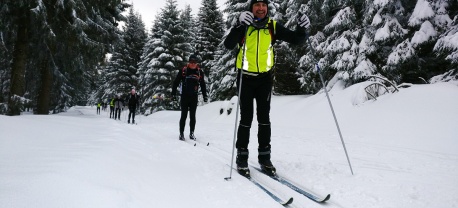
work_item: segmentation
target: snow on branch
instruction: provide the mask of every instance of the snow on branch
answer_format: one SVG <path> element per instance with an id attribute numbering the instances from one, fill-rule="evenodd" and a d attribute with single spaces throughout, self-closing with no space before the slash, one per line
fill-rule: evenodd
<path id="1" fill-rule="evenodd" d="M 416 32 L 415 33 L 411 40 L 411 43 L 413 47 L 417 47 L 419 45 L 423 43 L 431 40 L 438 35 L 438 34 L 434 27 L 429 21 L 425 21 L 421 26 L 420 30 Z"/>
<path id="2" fill-rule="evenodd" d="M 367 77 L 375 73 L 377 67 L 368 59 L 364 59 L 366 60 L 362 60 L 354 70 L 352 76 L 355 79 L 361 79 Z"/>
<path id="3" fill-rule="evenodd" d="M 374 40 L 377 41 L 383 41 L 388 39 L 401 37 L 408 33 L 408 29 L 403 29 L 401 25 L 398 21 L 397 19 L 393 18 L 385 17 L 388 19 L 385 23 L 384 27 L 378 29 L 375 35 Z"/>
<path id="4" fill-rule="evenodd" d="M 350 48 L 350 44 L 348 40 L 344 37 L 343 36 L 338 39 L 332 41 L 326 49 L 328 52 L 335 53 L 339 53 L 347 50 Z"/>
<path id="5" fill-rule="evenodd" d="M 355 21 L 356 17 L 355 13 L 353 9 L 349 7 L 346 7 L 338 12 L 329 24 L 325 26 L 324 30 L 328 32 L 331 32 L 343 29 L 343 28 L 347 28 L 352 27 Z"/>
<path id="6" fill-rule="evenodd" d="M 411 16 L 410 16 L 408 25 L 412 27 L 422 24 L 424 20 L 430 19 L 430 18 L 434 17 L 435 13 L 432 8 L 429 2 L 425 0 L 418 0 L 414 10 Z"/>
<path id="7" fill-rule="evenodd" d="M 413 47 L 409 40 L 407 39 L 398 45 L 394 51 L 388 56 L 387 65 L 396 65 L 401 63 L 409 59 L 413 56 L 415 55 L 415 51 Z"/>

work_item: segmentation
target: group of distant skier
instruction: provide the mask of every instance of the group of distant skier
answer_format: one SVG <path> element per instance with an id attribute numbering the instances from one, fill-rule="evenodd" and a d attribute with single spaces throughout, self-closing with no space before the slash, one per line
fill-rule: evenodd
<path id="1" fill-rule="evenodd" d="M 135 124 L 135 116 L 137 107 L 139 104 L 139 100 L 140 100 L 139 96 L 133 88 L 130 93 L 127 95 L 125 99 L 122 99 L 120 95 L 117 95 L 114 97 L 109 101 L 110 111 L 110 118 L 112 118 L 116 120 L 120 120 L 121 118 L 121 113 L 125 106 L 127 105 L 129 110 L 128 119 L 128 123 L 130 124 L 132 118 L 132 124 Z M 104 104 L 101 102 L 97 103 L 97 114 L 100 114 L 100 106 Z"/>

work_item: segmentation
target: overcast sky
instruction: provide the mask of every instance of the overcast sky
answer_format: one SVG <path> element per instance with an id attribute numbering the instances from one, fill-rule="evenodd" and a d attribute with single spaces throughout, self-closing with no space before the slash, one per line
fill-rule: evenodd
<path id="1" fill-rule="evenodd" d="M 148 30 L 150 29 L 153 21 L 155 17 L 160 10 L 165 7 L 166 1 L 167 0 L 129 0 L 126 2 L 133 3 L 134 6 L 134 10 L 139 12 L 142 16 L 142 18 Z M 176 0 L 178 7 L 179 11 L 184 9 L 186 4 L 190 4 L 192 11 L 193 14 L 197 14 L 202 4 L 202 0 Z M 217 4 L 218 4 L 220 10 L 224 9 L 222 8 L 223 4 L 227 1 L 225 0 L 217 0 Z"/>

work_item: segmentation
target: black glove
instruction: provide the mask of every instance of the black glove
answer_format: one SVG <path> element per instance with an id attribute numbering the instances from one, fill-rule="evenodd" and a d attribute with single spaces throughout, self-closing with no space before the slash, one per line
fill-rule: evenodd
<path id="1" fill-rule="evenodd" d="M 243 12 L 241 12 L 239 18 L 239 24 L 246 25 L 251 25 L 253 23 L 253 19 L 254 17 L 252 13 L 253 12 L 245 11 Z"/>
<path id="2" fill-rule="evenodd" d="M 206 97 L 204 97 L 204 102 L 208 102 L 208 98 Z"/>
<path id="3" fill-rule="evenodd" d="M 297 17 L 297 21 L 299 26 L 305 28 L 307 30 L 309 29 L 310 25 L 310 21 L 307 15 L 305 14 L 299 14 Z"/>

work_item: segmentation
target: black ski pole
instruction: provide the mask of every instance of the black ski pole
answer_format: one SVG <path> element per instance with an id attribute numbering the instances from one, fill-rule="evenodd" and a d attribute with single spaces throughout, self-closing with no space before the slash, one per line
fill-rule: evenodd
<path id="1" fill-rule="evenodd" d="M 245 59 L 245 52 L 246 46 L 245 42 L 243 42 L 242 53 L 242 60 L 239 78 L 239 84 L 238 95 L 236 112 L 236 116 L 234 128 L 233 144 L 231 160 L 231 164 L 230 173 L 229 177 L 223 178 L 226 180 L 231 180 L 233 167 L 233 163 L 235 147 L 236 142 L 237 128 L 237 123 L 239 114 L 240 100 L 242 85 L 242 77 Z M 245 38 L 246 36 L 249 25 L 247 25 L 245 30 L 244 37 Z"/>
<path id="2" fill-rule="evenodd" d="M 345 144 L 336 116 L 330 99 L 326 87 L 323 76 L 322 75 L 317 61 L 316 65 L 317 71 L 320 77 L 321 81 L 323 85 L 323 89 L 324 89 L 326 96 L 330 106 L 338 132 L 343 146 L 346 156 L 352 175 L 354 175 L 351 164 L 346 148 Z M 310 50 L 313 52 L 311 53 L 315 53 L 314 48 L 313 48 L 309 37 L 307 33 L 307 40 L 309 44 L 310 48 Z"/>

